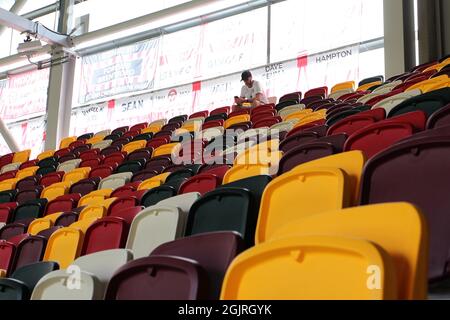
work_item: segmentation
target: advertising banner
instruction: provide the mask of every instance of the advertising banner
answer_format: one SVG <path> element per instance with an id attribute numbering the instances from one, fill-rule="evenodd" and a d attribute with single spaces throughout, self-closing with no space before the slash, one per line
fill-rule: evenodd
<path id="1" fill-rule="evenodd" d="M 119 48 L 102 53 L 84 57 L 83 56 L 81 70 L 81 81 L 79 91 L 79 104 L 83 104 L 95 100 L 132 91 L 150 90 L 154 88 L 155 83 L 156 69 L 158 62 L 160 38 L 156 38 L 150 40 Z"/>
<path id="2" fill-rule="evenodd" d="M 8 79 L 0 83 L 0 91 L 1 95 L 0 104 L 0 115 L 4 121 L 9 122 L 25 117 L 30 117 L 46 111 L 47 97 L 47 93 L 49 78 L 49 69 L 45 69 L 41 70 L 36 70 L 9 76 Z"/>

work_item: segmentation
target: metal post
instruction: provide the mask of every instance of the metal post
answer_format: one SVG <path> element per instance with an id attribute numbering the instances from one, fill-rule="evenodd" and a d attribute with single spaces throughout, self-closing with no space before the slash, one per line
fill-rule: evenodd
<path id="1" fill-rule="evenodd" d="M 69 135 L 71 111 L 71 105 L 73 92 L 73 88 L 75 64 L 75 58 L 66 56 L 69 55 L 64 52 L 61 46 L 54 46 L 52 52 L 52 60 L 58 60 L 67 57 L 68 61 L 62 64 L 53 65 L 50 70 L 48 93 L 47 112 L 47 125 L 45 149 L 57 149 L 59 145 L 59 141 L 63 138 Z M 74 0 L 60 0 L 60 15 L 58 29 L 58 33 L 66 34 L 72 28 L 73 18 L 72 13 Z"/>

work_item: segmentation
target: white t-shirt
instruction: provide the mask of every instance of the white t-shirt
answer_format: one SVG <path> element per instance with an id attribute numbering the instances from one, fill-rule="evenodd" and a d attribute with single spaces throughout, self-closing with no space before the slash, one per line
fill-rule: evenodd
<path id="1" fill-rule="evenodd" d="M 241 97 L 247 99 L 254 99 L 259 92 L 260 94 L 261 92 L 262 96 L 261 102 L 266 103 L 267 103 L 267 100 L 264 94 L 264 92 L 260 83 L 261 82 L 255 81 L 253 81 L 253 83 L 252 88 L 250 88 L 245 85 L 242 87 L 241 92 Z"/>

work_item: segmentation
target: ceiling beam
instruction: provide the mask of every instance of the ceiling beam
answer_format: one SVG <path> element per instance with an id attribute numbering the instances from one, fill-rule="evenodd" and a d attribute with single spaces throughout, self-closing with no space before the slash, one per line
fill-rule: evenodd
<path id="1" fill-rule="evenodd" d="M 0 24 L 18 31 L 22 33 L 24 32 L 29 33 L 46 42 L 53 45 L 57 45 L 68 48 L 72 46 L 72 41 L 70 36 L 65 35 L 57 33 L 47 28 L 38 22 L 34 22 L 30 20 L 9 11 L 2 8 L 0 8 Z"/>

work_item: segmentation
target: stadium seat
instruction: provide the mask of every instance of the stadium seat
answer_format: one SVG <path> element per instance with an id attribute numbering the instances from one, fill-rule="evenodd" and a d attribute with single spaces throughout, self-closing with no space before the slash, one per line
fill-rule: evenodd
<path id="1" fill-rule="evenodd" d="M 78 168 L 82 161 L 81 159 L 73 159 L 75 160 L 70 160 L 60 164 L 57 168 L 57 171 L 68 173 Z"/>
<path id="2" fill-rule="evenodd" d="M 13 300 L 18 301 L 30 299 L 31 294 L 39 280 L 49 273 L 58 269 L 57 263 L 51 262 L 41 262 L 39 263 L 31 264 L 23 267 L 15 271 L 10 278 L 4 279 L 0 279 L 0 296 L 0 300 Z"/>
<path id="3" fill-rule="evenodd" d="M 428 221 L 429 226 L 430 242 L 429 280 L 438 279 L 447 275 L 446 267 L 447 255 L 450 242 L 446 231 L 447 225 L 450 221 L 447 217 L 446 204 L 448 198 L 446 194 L 448 187 L 445 179 L 447 167 L 444 160 L 450 147 L 448 138 L 436 136 L 400 143 L 381 153 L 369 161 L 365 167 L 361 187 L 360 205 L 402 201 L 411 202 L 419 207 Z"/>
<path id="4" fill-rule="evenodd" d="M 35 219 L 39 218 L 43 216 L 46 208 L 47 202 L 45 199 L 34 199 L 36 200 L 31 200 L 24 203 L 15 208 L 12 219 L 12 221 L 17 222 L 28 219 Z"/>
<path id="5" fill-rule="evenodd" d="M 130 171 L 126 173 L 121 173 L 112 175 L 102 180 L 101 181 L 99 185 L 99 190 L 104 189 L 112 189 L 114 190 L 130 182 L 133 175 Z"/>
<path id="6" fill-rule="evenodd" d="M 179 208 L 168 206 L 158 206 L 148 208 L 144 210 L 134 219 L 130 229 L 126 245 L 127 249 L 132 250 L 135 258 L 147 257 L 155 248 L 164 243 L 183 237 L 185 233 L 186 217 Z"/>
<path id="7" fill-rule="evenodd" d="M 327 157 L 317 160 L 308 162 L 294 168 L 293 171 L 297 171 L 300 172 L 307 169 L 314 168 L 338 168 L 344 171 L 347 175 L 349 181 L 352 198 L 352 203 L 356 206 L 359 202 L 359 194 L 361 178 L 366 159 L 362 151 L 351 151 Z"/>
<path id="8" fill-rule="evenodd" d="M 450 116 L 449 118 L 450 112 L 450 104 L 449 104 L 432 114 L 429 118 L 427 124 L 427 128 L 430 129 L 447 126 L 450 125 Z"/>
<path id="9" fill-rule="evenodd" d="M 176 257 L 162 256 L 153 256 L 135 260 L 118 269 L 109 283 L 105 300 L 202 300 L 207 298 L 208 294 L 207 275 L 197 262 L 190 260 Z M 146 270 L 152 270 L 151 274 Z"/>
<path id="10" fill-rule="evenodd" d="M 239 188 L 222 188 L 208 193 L 194 203 L 190 211 L 187 224 L 186 235 L 194 235 L 207 232 L 224 231 L 235 231 L 241 234 L 246 243 L 250 246 L 254 243 L 254 235 L 258 213 L 255 206 L 255 200 L 250 191 Z"/>
<path id="11" fill-rule="evenodd" d="M 153 251 L 151 256 L 175 256 L 193 260 L 198 262 L 202 268 L 206 270 L 208 274 L 209 284 L 209 299 L 219 299 L 223 280 L 227 269 L 235 257 L 243 251 L 244 247 L 242 239 L 238 233 L 232 232 L 216 232 L 197 235 L 169 242 L 160 246 Z"/>
<path id="12" fill-rule="evenodd" d="M 424 218 L 418 208 L 406 203 L 389 203 L 370 206 L 359 207 L 310 216 L 293 222 L 278 230 L 274 236 L 275 239 L 291 236 L 302 236 L 312 234 L 358 238 L 368 240 L 381 246 L 393 258 L 396 265 L 399 300 L 423 300 L 427 298 L 428 230 Z M 407 224 L 409 228 L 403 228 Z"/>
<path id="13" fill-rule="evenodd" d="M 308 162 L 329 156 L 339 153 L 339 150 L 336 150 L 331 143 L 321 142 L 311 142 L 313 143 L 304 144 L 287 152 L 280 160 L 278 174 L 279 176 L 290 171 L 297 166 Z"/>
<path id="14" fill-rule="evenodd" d="M 430 116 L 435 112 L 441 109 L 447 105 L 450 101 L 450 88 L 445 88 L 427 93 L 421 95 L 407 100 L 398 105 L 391 110 L 388 115 L 389 118 L 400 115 L 406 113 L 419 110 L 424 111 L 427 115 L 428 118 Z"/>
<path id="15" fill-rule="evenodd" d="M 212 191 L 222 184 L 222 178 L 221 178 L 213 174 L 204 173 L 206 174 L 199 174 L 191 178 L 187 181 L 182 184 L 179 191 L 180 194 L 195 192 L 198 192 L 203 195 L 208 192 Z"/>
<path id="16" fill-rule="evenodd" d="M 226 184 L 237 181 L 243 179 L 261 175 L 270 175 L 275 174 L 278 170 L 278 164 L 274 165 L 270 164 L 249 164 L 233 166 L 233 168 L 229 169 L 225 175 L 223 181 L 224 184 Z"/>
<path id="17" fill-rule="evenodd" d="M 82 196 L 84 196 L 88 194 L 93 191 L 97 190 L 100 180 L 100 178 L 87 178 L 89 179 L 84 179 L 72 185 L 69 191 L 70 194 L 79 194 Z"/>
<path id="18" fill-rule="evenodd" d="M 221 300 L 260 300 L 264 299 L 283 300 L 394 300 L 398 298 L 394 267 L 392 259 L 384 250 L 368 241 L 364 240 L 335 237 L 315 236 L 292 236 L 259 245 L 243 253 L 234 260 L 226 273 L 221 295 Z M 368 270 L 371 275 L 374 269 L 379 271 L 381 287 L 373 288 L 368 285 Z"/>
<path id="19" fill-rule="evenodd" d="M 383 122 L 379 122 L 356 132 L 349 137 L 344 147 L 345 151 L 360 150 L 364 152 L 367 158 L 371 158 L 378 153 L 386 149 L 401 140 L 409 137 L 414 134 L 414 130 L 413 125 L 396 121 L 387 121 Z"/>
<path id="20" fill-rule="evenodd" d="M 176 196 L 178 192 L 178 189 L 173 186 L 172 186 L 164 184 L 160 186 L 150 189 L 142 198 L 141 205 L 147 208 L 155 205 L 161 201 L 172 197 Z M 182 181 L 178 182 L 177 180 L 176 184 L 178 185 L 182 183 Z"/>
<path id="21" fill-rule="evenodd" d="M 99 289 L 98 289 L 101 285 L 98 279 L 90 274 L 83 271 L 79 272 L 80 285 L 79 287 L 71 281 L 72 273 L 67 272 L 66 270 L 59 270 L 50 273 L 43 277 L 38 283 L 32 293 L 31 300 L 53 300 L 51 301 L 60 300 L 98 300 L 102 299 L 102 294 Z"/>
<path id="22" fill-rule="evenodd" d="M 133 255 L 131 251 L 121 249 L 123 250 L 110 250 L 87 255 L 77 258 L 72 265 L 80 268 L 82 271 L 95 276 L 99 281 L 95 289 L 98 293 L 98 298 L 103 299 L 105 295 L 107 287 L 115 271 L 129 262 L 133 260 Z"/>
<path id="23" fill-rule="evenodd" d="M 90 168 L 77 168 L 79 169 L 75 169 L 65 174 L 62 182 L 69 182 L 71 185 L 76 183 L 80 181 L 88 178 L 91 170 Z"/>
<path id="24" fill-rule="evenodd" d="M 66 269 L 80 254 L 83 234 L 81 230 L 73 228 L 61 228 L 52 234 L 48 241 L 46 249 L 43 260 L 46 261 L 54 261 L 58 263 L 62 269 Z"/>
<path id="25" fill-rule="evenodd" d="M 315 167 L 302 170 L 297 170 L 283 175 L 273 180 L 266 188 L 261 204 L 256 235 L 256 243 L 259 244 L 270 240 L 273 233 L 279 228 L 293 220 L 306 216 L 328 211 L 345 208 L 349 206 L 351 202 L 351 196 L 348 176 L 343 170 L 335 168 L 329 168 Z"/>
<path id="26" fill-rule="evenodd" d="M 138 188 L 138 190 L 149 190 L 160 186 L 164 184 L 168 176 L 172 173 L 168 172 L 167 173 L 163 173 L 154 177 L 148 179 L 142 182 Z"/>
<path id="27" fill-rule="evenodd" d="M 155 158 L 161 156 L 176 154 L 177 154 L 177 150 L 181 147 L 181 144 L 179 143 L 173 143 L 169 144 L 163 145 L 155 149 L 155 150 L 152 157 Z"/>
<path id="28" fill-rule="evenodd" d="M 58 197 L 67 194 L 71 186 L 71 182 L 62 182 L 58 183 L 55 183 L 50 186 L 45 188 L 42 192 L 41 194 L 41 198 L 45 198 L 49 201 L 55 200 Z"/>
<path id="29" fill-rule="evenodd" d="M 117 166 L 116 164 L 112 165 L 102 165 L 98 167 L 91 170 L 89 174 L 89 178 L 99 178 L 104 179 L 112 175 L 114 171 Z"/>

